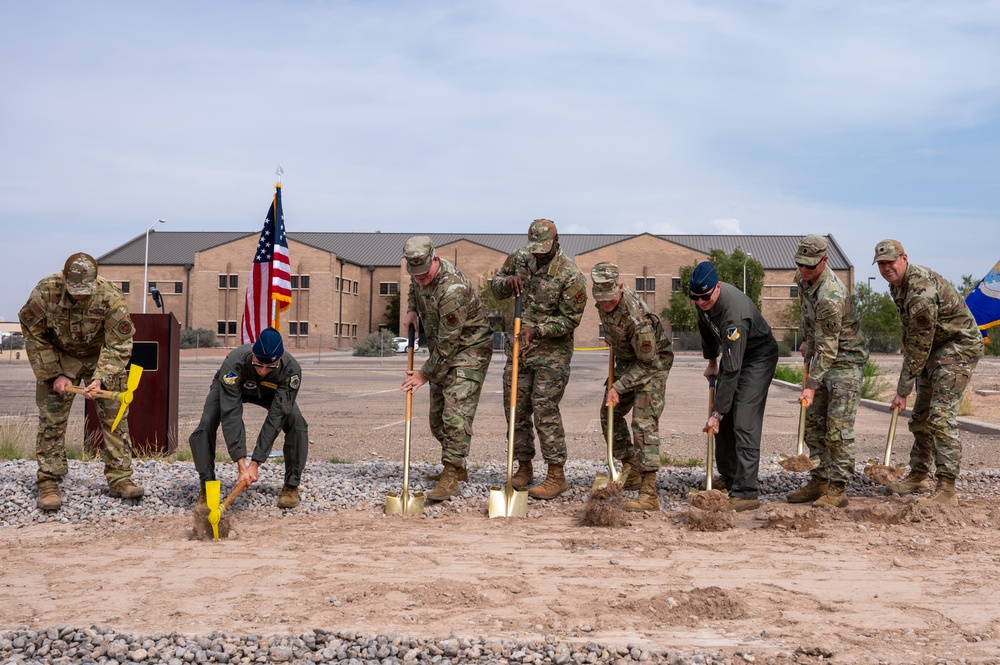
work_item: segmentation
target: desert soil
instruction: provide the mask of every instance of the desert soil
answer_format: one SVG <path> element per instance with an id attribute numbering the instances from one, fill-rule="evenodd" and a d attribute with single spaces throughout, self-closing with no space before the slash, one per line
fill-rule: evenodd
<path id="1" fill-rule="evenodd" d="M 982 496 L 963 495 L 960 508 L 922 508 L 903 498 L 854 497 L 846 510 L 823 510 L 789 505 L 771 496 L 758 511 L 719 517 L 678 501 L 653 514 L 633 515 L 622 528 L 581 527 L 583 505 L 530 502 L 526 519 L 488 519 L 483 511 L 442 511 L 434 517 L 386 517 L 376 507 L 383 497 L 337 514 L 292 514 L 278 518 L 243 515 L 233 538 L 216 542 L 192 540 L 189 514 L 89 525 L 40 524 L 0 530 L 0 627 L 108 624 L 119 630 L 277 634 L 319 628 L 427 637 L 476 636 L 510 639 L 556 636 L 564 640 L 742 652 L 749 663 L 793 657 L 799 662 L 1000 662 L 1000 474 L 1000 436 L 964 433 L 965 469 L 991 473 L 993 489 Z M 402 434 L 401 359 L 304 358 L 302 409 L 310 423 L 313 459 L 399 459 Z M 704 439 L 700 432 L 706 409 L 702 361 L 694 355 L 680 355 L 668 383 L 668 405 L 662 421 L 664 450 L 679 458 L 703 456 Z M 604 450 L 596 420 L 605 355 L 577 354 L 564 411 L 571 456 L 599 458 Z M 471 458 L 498 460 L 504 455 L 505 431 L 497 358 L 485 387 Z M 764 456 L 793 451 L 798 416 L 794 391 L 772 385 L 765 425 Z M 184 438 L 193 428 L 217 359 L 202 352 L 197 363 L 187 357 L 182 367 L 180 429 Z M 0 364 L 1 415 L 31 414 L 30 370 Z M 888 415 L 862 407 L 858 417 L 858 460 L 882 456 Z M 426 391 L 415 400 L 414 457 L 433 461 L 436 447 L 426 427 Z M 1000 424 L 1000 395 L 975 399 L 973 419 Z M 980 366 L 973 388 L 1000 389 L 1000 362 L 990 358 Z M 893 459 L 904 463 L 913 438 L 900 425 Z"/>

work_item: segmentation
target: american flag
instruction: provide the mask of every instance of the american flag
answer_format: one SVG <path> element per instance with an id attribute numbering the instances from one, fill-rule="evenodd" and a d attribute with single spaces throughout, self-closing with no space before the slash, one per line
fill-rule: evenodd
<path id="1" fill-rule="evenodd" d="M 289 256 L 281 200 L 281 183 L 276 185 L 275 195 L 260 235 L 246 292 L 245 308 L 241 329 L 241 344 L 254 342 L 261 331 L 271 326 L 280 331 L 280 313 L 291 306 L 291 293 Z"/>

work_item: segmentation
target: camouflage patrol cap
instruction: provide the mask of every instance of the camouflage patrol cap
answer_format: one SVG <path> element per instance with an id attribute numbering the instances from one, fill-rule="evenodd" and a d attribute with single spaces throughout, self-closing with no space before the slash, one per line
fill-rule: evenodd
<path id="1" fill-rule="evenodd" d="M 875 248 L 874 258 L 872 263 L 874 264 L 881 261 L 885 261 L 889 262 L 894 261 L 905 253 L 903 247 L 897 240 L 887 239 L 878 243 Z"/>
<path id="2" fill-rule="evenodd" d="M 404 246 L 403 253 L 407 263 L 407 272 L 411 275 L 423 275 L 430 271 L 435 253 L 431 238 L 427 236 L 416 236 L 407 240 Z"/>
<path id="3" fill-rule="evenodd" d="M 544 254 L 549 252 L 557 234 L 556 226 L 551 220 L 545 219 L 535 219 L 529 227 L 528 236 L 529 243 L 527 246 L 527 251 L 533 254 Z"/>
<path id="4" fill-rule="evenodd" d="M 592 268 L 591 273 L 593 284 L 592 290 L 595 301 L 611 301 L 617 299 L 619 292 L 619 268 L 615 263 L 609 262 L 599 262 Z"/>
<path id="5" fill-rule="evenodd" d="M 797 253 L 794 260 L 796 264 L 804 266 L 813 267 L 817 266 L 827 254 L 828 246 L 828 240 L 823 236 L 812 234 L 802 239 L 798 244 Z"/>
<path id="6" fill-rule="evenodd" d="M 88 254 L 80 252 L 69 257 L 65 263 L 63 272 L 65 287 L 70 294 L 76 296 L 88 296 L 94 294 L 96 287 L 96 281 L 98 273 L 98 266 L 96 260 Z"/>

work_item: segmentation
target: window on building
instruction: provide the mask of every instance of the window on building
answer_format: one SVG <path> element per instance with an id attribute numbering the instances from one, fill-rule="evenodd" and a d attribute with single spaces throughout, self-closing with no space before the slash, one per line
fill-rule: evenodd
<path id="1" fill-rule="evenodd" d="M 297 322 L 293 321 L 289 323 L 289 336 L 308 336 L 308 322 Z"/>
<path id="2" fill-rule="evenodd" d="M 237 323 L 238 322 L 234 321 L 227 322 L 228 334 L 233 335 L 237 334 Z"/>
<path id="3" fill-rule="evenodd" d="M 310 288 L 310 275 L 300 275 L 300 284 L 299 289 L 306 290 Z"/>
<path id="4" fill-rule="evenodd" d="M 351 335 L 352 339 L 357 337 L 357 325 L 352 323 L 351 328 Z"/>
<path id="5" fill-rule="evenodd" d="M 335 280 L 335 291 L 340 291 L 341 289 L 341 281 L 342 281 L 340 277 L 336 277 Z"/>
<path id="6" fill-rule="evenodd" d="M 671 291 L 681 291 L 681 280 L 678 276 L 671 279 Z"/>
<path id="7" fill-rule="evenodd" d="M 234 289 L 238 288 L 239 284 L 239 280 L 238 275 L 233 274 L 229 276 L 229 288 Z"/>
<path id="8" fill-rule="evenodd" d="M 233 289 L 238 288 L 239 279 L 237 275 L 219 274 L 219 289 Z"/>
<path id="9" fill-rule="evenodd" d="M 228 275 L 220 274 L 219 277 L 219 289 L 226 289 L 228 284 Z"/>
<path id="10" fill-rule="evenodd" d="M 290 289 L 299 289 L 299 275 L 290 275 Z"/>
<path id="11" fill-rule="evenodd" d="M 655 278 L 649 277 L 636 277 L 636 292 L 655 292 Z"/>
<path id="12" fill-rule="evenodd" d="M 174 293 L 177 294 L 182 294 L 183 292 L 183 282 L 179 281 L 178 281 L 174 283 Z"/>
<path id="13" fill-rule="evenodd" d="M 123 294 L 129 294 L 130 292 L 130 282 L 126 280 L 127 281 L 122 281 L 120 284 L 120 288 Z"/>
<path id="14" fill-rule="evenodd" d="M 353 283 L 352 293 L 357 296 L 359 292 L 359 281 L 355 280 Z"/>
<path id="15" fill-rule="evenodd" d="M 795 285 L 790 287 L 790 297 L 795 298 L 799 297 L 798 296 L 798 287 L 799 286 Z"/>
<path id="16" fill-rule="evenodd" d="M 309 325 L 308 322 L 299 322 L 299 336 L 308 336 L 308 329 Z"/>
<path id="17" fill-rule="evenodd" d="M 379 288 L 379 296 L 390 296 L 397 295 L 398 291 L 398 282 L 381 282 Z"/>

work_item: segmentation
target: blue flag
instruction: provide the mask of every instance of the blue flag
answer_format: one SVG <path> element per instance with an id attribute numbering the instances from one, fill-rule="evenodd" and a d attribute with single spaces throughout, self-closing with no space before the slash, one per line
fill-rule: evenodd
<path id="1" fill-rule="evenodd" d="M 977 285 L 975 289 L 967 296 L 966 302 L 974 317 L 986 341 L 989 342 L 989 328 L 1000 325 L 1000 262 L 998 262 Z"/>

